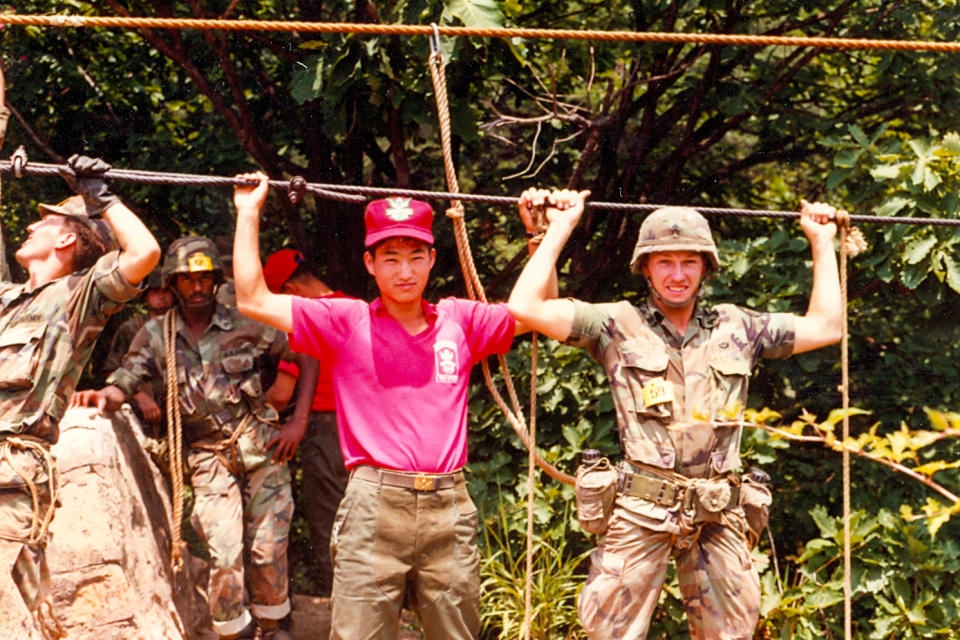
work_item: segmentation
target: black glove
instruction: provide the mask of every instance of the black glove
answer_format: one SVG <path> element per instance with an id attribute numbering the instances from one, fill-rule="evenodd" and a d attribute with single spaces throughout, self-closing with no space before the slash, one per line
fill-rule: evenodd
<path id="1" fill-rule="evenodd" d="M 102 175 L 112 167 L 101 159 L 74 154 L 67 161 L 67 168 L 62 168 L 58 171 L 74 192 L 83 197 L 89 216 L 99 216 L 111 206 L 116 203 L 121 202 L 119 198 L 111 192 Z"/>

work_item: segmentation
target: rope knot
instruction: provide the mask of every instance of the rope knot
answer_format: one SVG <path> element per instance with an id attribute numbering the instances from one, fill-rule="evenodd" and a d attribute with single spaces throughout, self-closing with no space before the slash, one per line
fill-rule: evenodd
<path id="1" fill-rule="evenodd" d="M 17 179 L 22 178 L 22 171 L 28 162 L 27 151 L 26 153 L 24 146 L 20 145 L 11 156 L 12 168 Z"/>
<path id="2" fill-rule="evenodd" d="M 462 205 L 459 201 L 455 201 L 446 211 L 446 215 L 454 221 L 458 221 L 463 219 L 465 214 L 464 209 Z"/>
<path id="3" fill-rule="evenodd" d="M 838 210 L 836 213 L 836 222 L 841 234 L 841 248 L 849 257 L 855 257 L 866 250 L 868 248 L 868 244 L 864 235 L 858 227 L 850 225 L 850 216 L 848 212 L 844 210 Z"/>
<path id="4" fill-rule="evenodd" d="M 290 203 L 295 204 L 299 203 L 302 199 L 307 187 L 307 181 L 301 176 L 298 175 L 291 178 L 289 184 L 287 196 Z"/>

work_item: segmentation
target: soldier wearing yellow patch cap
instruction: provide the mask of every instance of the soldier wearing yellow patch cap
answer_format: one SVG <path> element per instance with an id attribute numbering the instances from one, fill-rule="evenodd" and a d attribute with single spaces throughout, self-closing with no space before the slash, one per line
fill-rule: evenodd
<path id="1" fill-rule="evenodd" d="M 168 350 L 175 349 L 179 401 L 189 478 L 195 496 L 191 522 L 210 552 L 212 566 L 207 594 L 214 630 L 222 638 L 237 638 L 255 617 L 255 638 L 282 638 L 276 623 L 290 612 L 286 558 L 289 526 L 294 508 L 286 459 L 292 454 L 289 432 L 303 433 L 316 380 L 316 362 L 308 357 L 291 353 L 284 333 L 248 318 L 217 301 L 215 293 L 223 278 L 221 259 L 214 242 L 201 236 L 176 239 L 168 249 L 162 270 L 165 282 L 173 291 L 178 305 L 169 311 L 176 326 L 176 345 L 164 343 L 164 317 L 149 320 L 134 340 L 121 367 L 110 376 L 104 389 L 75 395 L 76 403 L 113 411 L 145 382 L 157 378 L 166 380 Z M 271 382 L 281 359 L 296 361 L 301 372 L 296 408 L 288 424 L 278 426 L 276 410 L 266 403 L 265 386 Z"/>

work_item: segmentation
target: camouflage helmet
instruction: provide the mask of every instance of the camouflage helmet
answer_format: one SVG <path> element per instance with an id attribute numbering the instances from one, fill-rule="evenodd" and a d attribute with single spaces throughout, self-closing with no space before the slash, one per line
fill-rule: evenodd
<path id="1" fill-rule="evenodd" d="M 709 268 L 714 271 L 719 270 L 719 256 L 707 220 L 699 213 L 692 208 L 671 206 L 657 209 L 646 218 L 641 225 L 630 265 L 631 273 L 640 274 L 643 257 L 658 251 L 693 251 L 706 254 Z"/>
<path id="2" fill-rule="evenodd" d="M 167 250 L 162 269 L 163 281 L 165 285 L 169 286 L 175 274 L 208 271 L 213 271 L 218 281 L 223 278 L 223 267 L 218 250 L 214 244 L 209 238 L 197 236 L 189 236 L 176 239 Z"/>
<path id="3" fill-rule="evenodd" d="M 150 272 L 145 280 L 144 286 L 144 290 L 157 289 L 163 289 L 166 285 L 164 281 L 163 274 L 160 267 L 156 267 Z"/>

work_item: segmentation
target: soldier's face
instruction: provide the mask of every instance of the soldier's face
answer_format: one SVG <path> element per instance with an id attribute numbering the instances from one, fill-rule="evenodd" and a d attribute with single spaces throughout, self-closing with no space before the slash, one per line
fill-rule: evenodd
<path id="1" fill-rule="evenodd" d="M 172 292 L 167 288 L 154 288 L 148 289 L 145 295 L 145 301 L 149 310 L 154 313 L 161 313 L 171 307 L 174 301 Z"/>
<path id="2" fill-rule="evenodd" d="M 73 239 L 73 232 L 69 231 L 63 224 L 63 216 L 52 214 L 48 214 L 27 227 L 28 236 L 14 255 L 19 264 L 26 266 L 31 261 L 36 259 L 41 260 L 46 258 L 58 248 L 64 248 L 70 244 L 66 241 Z"/>
<path id="3" fill-rule="evenodd" d="M 200 272 L 180 273 L 176 274 L 173 283 L 181 301 L 191 307 L 201 307 L 213 302 L 213 293 L 216 281 L 213 271 L 198 271 Z"/>
<path id="4" fill-rule="evenodd" d="M 700 253 L 691 251 L 665 251 L 652 253 L 643 268 L 643 273 L 666 304 L 673 308 L 682 308 L 694 303 L 705 269 L 704 259 Z"/>
<path id="5" fill-rule="evenodd" d="M 388 239 L 375 247 L 375 253 L 365 252 L 364 259 L 368 272 L 375 278 L 381 297 L 386 301 L 406 304 L 419 301 L 428 282 L 430 272 L 435 260 L 435 250 L 424 242 L 410 238 L 397 237 Z"/>

